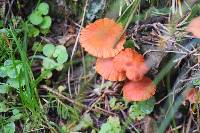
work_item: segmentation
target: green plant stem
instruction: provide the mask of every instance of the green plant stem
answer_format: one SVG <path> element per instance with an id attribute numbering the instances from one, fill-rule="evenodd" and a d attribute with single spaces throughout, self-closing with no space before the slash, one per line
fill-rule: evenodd
<path id="1" fill-rule="evenodd" d="M 113 44 L 113 48 L 117 48 L 116 47 L 120 39 L 124 34 L 132 20 L 134 15 L 136 12 L 140 4 L 140 0 L 135 0 L 137 1 L 133 1 L 130 6 L 131 6 L 131 12 L 132 12 L 128 18 L 128 20 L 123 30 L 120 34 L 116 39 L 115 43 Z M 125 14 L 128 10 L 129 9 L 125 10 L 126 11 L 122 14 Z M 119 17 L 118 21 L 118 23 L 120 19 Z M 124 15 L 120 16 L 123 17 L 123 16 Z"/>

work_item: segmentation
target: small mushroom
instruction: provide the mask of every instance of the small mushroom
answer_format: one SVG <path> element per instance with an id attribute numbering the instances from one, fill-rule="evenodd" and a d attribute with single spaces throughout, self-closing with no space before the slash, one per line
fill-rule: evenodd
<path id="1" fill-rule="evenodd" d="M 194 36 L 198 38 L 200 38 L 200 17 L 195 17 L 197 18 L 194 18 L 188 26 L 186 30 L 189 32 L 193 33 Z"/>
<path id="2" fill-rule="evenodd" d="M 114 65 L 116 69 L 120 72 L 126 72 L 126 75 L 129 80 L 138 81 L 142 79 L 145 74 L 149 70 L 145 62 L 143 55 L 140 54 L 130 48 L 126 48 L 125 50 L 121 51 L 118 55 L 114 57 Z"/>
<path id="3" fill-rule="evenodd" d="M 113 64 L 113 58 L 108 58 L 102 59 L 104 58 L 98 58 L 96 62 L 96 69 L 97 73 L 98 73 L 105 79 L 112 81 L 122 81 L 126 79 L 126 77 L 125 72 L 118 72 L 115 68 Z"/>
<path id="4" fill-rule="evenodd" d="M 156 88 L 156 87 L 152 81 L 152 80 L 147 77 L 143 77 L 143 79 L 139 81 L 129 81 L 124 85 L 122 91 L 123 89 L 123 94 L 124 98 L 128 101 L 142 101 L 146 100 L 150 98 L 155 94 Z"/>
<path id="5" fill-rule="evenodd" d="M 199 95 L 200 97 L 199 93 L 200 94 L 198 89 L 197 88 L 193 88 L 191 89 L 186 91 L 185 94 L 185 100 L 188 100 L 191 104 L 195 103 L 199 103 L 200 102 L 200 98 Z"/>
<path id="6" fill-rule="evenodd" d="M 115 23 L 114 21 L 107 18 L 103 18 L 105 19 L 100 19 L 88 25 L 84 28 L 81 30 L 80 37 L 80 43 L 83 48 L 85 48 L 86 51 L 92 55 L 101 58 L 106 58 L 113 57 L 116 55 L 124 48 L 123 45 L 125 42 L 125 35 L 122 35 L 121 37 L 122 31 L 123 33 L 123 27 L 119 24 Z M 115 49 L 114 47 L 115 44 Z"/>

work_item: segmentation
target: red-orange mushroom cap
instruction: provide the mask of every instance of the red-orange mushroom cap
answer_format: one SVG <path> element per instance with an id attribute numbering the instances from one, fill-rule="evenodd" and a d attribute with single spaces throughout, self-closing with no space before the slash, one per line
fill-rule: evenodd
<path id="1" fill-rule="evenodd" d="M 186 30 L 189 32 L 193 33 L 194 36 L 200 38 L 200 17 L 195 17 L 197 18 L 194 18 L 188 26 Z"/>
<path id="2" fill-rule="evenodd" d="M 138 81 L 128 81 L 123 87 L 123 94 L 124 98 L 128 101 L 142 101 L 146 100 L 150 98 L 155 94 L 156 88 L 156 87 L 152 81 L 152 80 L 147 77 L 144 77 L 142 80 Z"/>
<path id="3" fill-rule="evenodd" d="M 185 96 L 185 100 L 187 100 L 191 103 L 199 103 L 200 101 L 200 97 L 199 97 L 200 95 L 199 90 L 197 88 L 193 88 L 191 89 L 186 91 Z"/>
<path id="4" fill-rule="evenodd" d="M 121 51 L 118 55 L 114 57 L 114 65 L 117 70 L 121 72 L 121 71 L 125 71 L 126 73 L 127 78 L 130 80 L 137 81 L 142 79 L 145 74 L 149 70 L 145 62 L 143 55 L 140 54 L 130 48 L 126 48 L 125 50 Z"/>
<path id="5" fill-rule="evenodd" d="M 118 72 L 114 67 L 113 62 L 113 58 L 108 58 L 102 59 L 104 58 L 98 58 L 96 62 L 96 69 L 97 73 L 98 73 L 105 79 L 113 81 L 122 81 L 126 79 L 126 76 L 124 72 Z"/>
<path id="6" fill-rule="evenodd" d="M 123 34 L 122 36 L 123 28 L 120 24 L 115 23 L 114 21 L 107 18 L 103 18 L 105 19 L 100 19 L 88 25 L 84 28 L 81 30 L 80 37 L 80 43 L 83 48 L 85 48 L 86 51 L 92 55 L 101 58 L 106 58 L 113 57 L 116 55 L 124 48 L 123 45 L 125 42 L 125 37 Z M 114 47 L 115 44 L 115 49 Z"/>

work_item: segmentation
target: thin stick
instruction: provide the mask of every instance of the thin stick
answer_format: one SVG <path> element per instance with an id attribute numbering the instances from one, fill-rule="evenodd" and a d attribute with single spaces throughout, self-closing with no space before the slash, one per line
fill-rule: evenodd
<path id="1" fill-rule="evenodd" d="M 78 34 L 75 41 L 75 45 L 74 46 L 71 54 L 70 61 L 72 61 L 73 57 L 77 47 L 80 34 L 80 32 L 83 26 L 84 22 L 85 15 L 86 13 L 86 9 L 88 4 L 88 0 L 86 0 L 84 8 L 83 16 L 82 17 L 81 24 L 79 29 Z M 67 85 L 68 83 L 68 88 L 70 96 L 71 98 L 72 96 L 71 92 L 70 79 L 70 72 L 71 74 L 70 68 L 72 67 L 69 67 L 68 72 L 68 80 Z"/>
<path id="2" fill-rule="evenodd" d="M 78 106 L 86 109 L 89 110 L 96 112 L 100 112 L 98 111 L 105 113 L 103 114 L 116 115 L 115 113 L 108 111 L 99 107 L 91 108 L 83 104 L 76 101 L 75 100 L 63 95 L 58 92 L 55 91 L 51 88 L 45 85 L 41 85 L 40 87 L 54 94 L 63 99 L 67 100 L 69 102 Z"/>

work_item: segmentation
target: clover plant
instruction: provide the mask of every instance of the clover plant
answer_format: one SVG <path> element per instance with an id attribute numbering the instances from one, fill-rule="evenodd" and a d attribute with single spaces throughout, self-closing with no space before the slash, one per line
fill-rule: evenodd
<path id="1" fill-rule="evenodd" d="M 0 86 L 0 93 L 6 93 L 8 91 L 9 87 L 12 87 L 18 89 L 18 88 L 23 86 L 25 85 L 25 81 L 22 71 L 23 71 L 22 62 L 19 60 L 13 60 L 9 59 L 5 61 L 3 66 L 0 66 L 0 77 L 4 79 L 5 79 L 6 82 L 5 83 L 1 83 Z"/>
<path id="2" fill-rule="evenodd" d="M 66 49 L 63 45 L 58 45 L 56 46 L 52 44 L 46 44 L 43 48 L 43 53 L 45 57 L 43 59 L 43 63 L 42 61 L 43 68 L 41 69 L 46 70 L 51 70 L 56 69 L 57 71 L 61 71 L 63 67 L 63 64 L 67 61 L 68 57 L 68 55 Z M 50 78 L 52 76 L 52 72 L 50 72 L 46 75 L 49 75 L 45 78 Z"/>
<path id="3" fill-rule="evenodd" d="M 31 22 L 28 24 L 29 36 L 31 37 L 35 37 L 39 35 L 39 33 L 43 33 L 44 34 L 48 33 L 51 26 L 52 20 L 50 16 L 48 16 L 49 10 L 49 5 L 47 3 L 43 2 L 44 3 L 40 3 L 36 9 L 29 15 L 28 20 Z"/>

